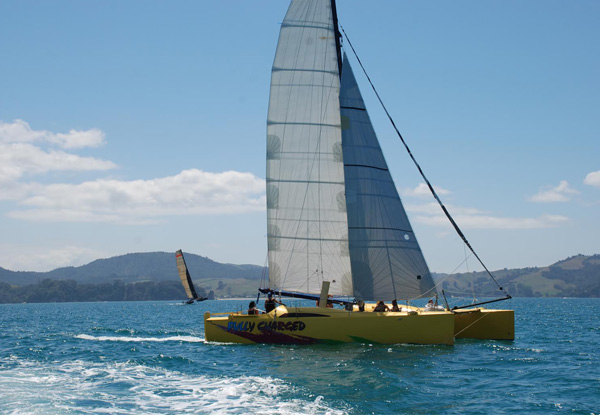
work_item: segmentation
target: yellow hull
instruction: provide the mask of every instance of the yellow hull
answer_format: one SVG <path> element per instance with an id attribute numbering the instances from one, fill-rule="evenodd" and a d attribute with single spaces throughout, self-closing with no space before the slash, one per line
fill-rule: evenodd
<path id="1" fill-rule="evenodd" d="M 454 315 L 455 337 L 458 338 L 508 340 L 514 340 L 514 310 L 499 310 L 479 308 L 471 309 L 454 310 Z"/>
<path id="2" fill-rule="evenodd" d="M 360 342 L 386 344 L 406 343 L 411 344 L 435 344 L 454 345 L 454 314 L 446 311 L 432 312 L 422 312 L 416 309 L 399 312 L 351 312 L 340 309 L 309 307 L 290 307 L 280 306 L 268 314 L 254 315 L 246 315 L 239 313 L 228 313 L 224 315 L 212 315 L 207 311 L 204 316 L 205 335 L 206 341 L 241 343 L 320 344 L 330 344 L 350 342 Z"/>

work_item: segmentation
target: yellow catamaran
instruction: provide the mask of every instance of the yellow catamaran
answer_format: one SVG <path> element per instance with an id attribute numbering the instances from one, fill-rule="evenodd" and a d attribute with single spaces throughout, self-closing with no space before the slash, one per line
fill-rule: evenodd
<path id="1" fill-rule="evenodd" d="M 373 128 L 348 59 L 342 49 L 335 0 L 293 0 L 282 23 L 272 71 L 267 127 L 267 197 L 269 282 L 263 293 L 319 300 L 319 307 L 290 307 L 282 305 L 266 313 L 251 316 L 243 313 L 204 314 L 206 341 L 246 343 L 290 343 L 301 344 L 346 342 L 440 344 L 452 345 L 455 338 L 514 339 L 514 316 L 512 310 L 489 310 L 473 306 L 454 310 L 440 306 L 421 308 L 408 305 L 410 300 L 438 296 L 435 285 L 398 194 Z M 373 311 L 375 304 L 363 305 L 363 301 L 385 301 L 389 310 L 394 299 L 406 304 L 393 311 Z M 464 241 L 470 246 L 423 175 L 435 197 Z M 329 308 L 328 304 L 340 304 L 344 308 Z"/>

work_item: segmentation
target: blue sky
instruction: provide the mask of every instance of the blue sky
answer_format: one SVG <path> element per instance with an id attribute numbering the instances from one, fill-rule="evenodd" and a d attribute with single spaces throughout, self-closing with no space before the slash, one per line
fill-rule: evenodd
<path id="1" fill-rule="evenodd" d="M 53 1 L 3 0 L 0 7 L 0 266 L 8 269 L 44 271 L 126 253 L 183 250 L 222 262 L 264 264 L 266 256 L 265 177 L 265 133 L 271 63 L 287 1 Z M 600 25 L 599 1 L 374 1 L 342 0 L 338 2 L 338 16 L 405 139 L 461 227 L 490 269 L 548 265 L 571 255 L 600 253 Z M 422 193 L 423 183 L 354 63 L 355 70 L 384 152 L 430 269 L 440 272 L 480 270 L 462 246 L 429 195 Z"/>

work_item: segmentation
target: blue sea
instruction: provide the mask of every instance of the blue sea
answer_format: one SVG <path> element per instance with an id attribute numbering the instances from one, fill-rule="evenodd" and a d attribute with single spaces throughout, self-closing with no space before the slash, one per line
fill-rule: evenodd
<path id="1" fill-rule="evenodd" d="M 241 310 L 247 307 L 248 300 L 207 301 L 188 306 L 175 302 L 66 303 L 0 305 L 0 414 L 7 414 L 442 414 L 600 414 L 600 299 L 514 299 L 501 305 L 515 310 L 516 341 L 488 341 L 460 340 L 453 346 L 431 346 L 356 344 L 310 346 L 217 344 L 204 341 L 202 313 Z"/>

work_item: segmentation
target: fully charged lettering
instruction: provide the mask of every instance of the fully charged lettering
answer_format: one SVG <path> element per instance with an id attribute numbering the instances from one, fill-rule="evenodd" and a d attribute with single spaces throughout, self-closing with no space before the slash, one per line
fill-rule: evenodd
<path id="1" fill-rule="evenodd" d="M 303 321 L 290 321 L 286 322 L 280 321 L 263 321 L 258 323 L 245 321 L 246 322 L 228 322 L 227 330 L 231 331 L 252 332 L 256 326 L 259 331 L 301 331 L 305 329 L 306 325 Z"/>
<path id="2" fill-rule="evenodd" d="M 285 322 L 281 321 L 265 322 L 263 321 L 258 324 L 258 330 L 263 331 L 300 331 L 304 330 L 306 326 L 304 322 L 300 321 L 291 321 Z"/>

